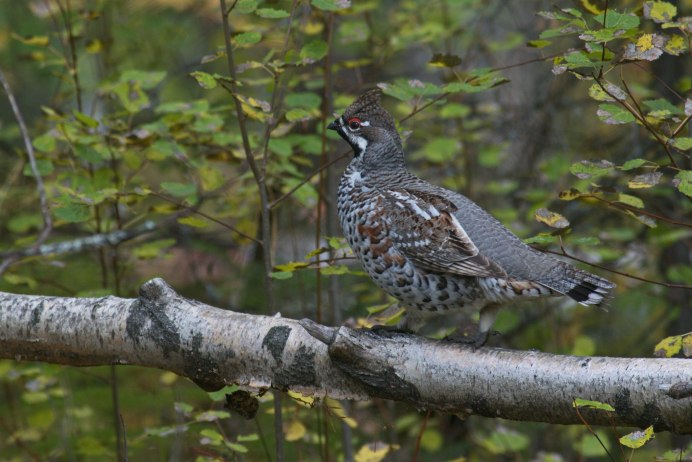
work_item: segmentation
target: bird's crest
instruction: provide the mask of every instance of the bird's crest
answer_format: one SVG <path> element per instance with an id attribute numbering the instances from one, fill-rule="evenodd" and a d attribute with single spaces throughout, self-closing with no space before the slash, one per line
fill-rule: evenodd
<path id="1" fill-rule="evenodd" d="M 370 125 L 377 126 L 396 132 L 395 122 L 393 118 L 381 105 L 381 98 L 382 92 L 378 87 L 367 91 L 360 95 L 344 112 L 343 117 L 345 121 L 355 118 L 369 122 Z"/>

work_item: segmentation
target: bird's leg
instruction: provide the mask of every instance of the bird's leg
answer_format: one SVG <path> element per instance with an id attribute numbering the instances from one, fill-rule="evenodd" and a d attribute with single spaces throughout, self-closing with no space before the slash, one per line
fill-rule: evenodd
<path id="1" fill-rule="evenodd" d="M 373 332 L 380 333 L 390 332 L 399 333 L 415 333 L 420 328 L 422 324 L 421 320 L 414 316 L 409 315 L 410 311 L 405 310 L 401 318 L 396 325 L 376 324 L 370 328 Z M 400 304 L 395 304 L 386 309 L 383 313 L 392 312 L 396 313 L 388 318 L 383 319 L 380 312 L 379 320 L 385 320 L 390 319 L 396 315 L 401 308 Z M 396 310 L 392 309 L 396 306 Z"/>
<path id="2" fill-rule="evenodd" d="M 488 304 L 480 310 L 480 315 L 478 329 L 476 332 L 470 335 L 462 333 L 458 331 L 446 337 L 445 340 L 471 345 L 475 349 L 482 347 L 486 344 L 490 336 L 498 333 L 490 330 L 496 318 L 500 308 L 500 304 Z"/>

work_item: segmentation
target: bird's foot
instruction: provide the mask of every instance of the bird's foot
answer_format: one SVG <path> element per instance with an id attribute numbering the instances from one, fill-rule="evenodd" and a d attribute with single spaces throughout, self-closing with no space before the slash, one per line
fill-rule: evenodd
<path id="1" fill-rule="evenodd" d="M 474 333 L 470 333 L 461 331 L 457 331 L 445 337 L 443 341 L 462 344 L 471 346 L 475 350 L 485 345 L 491 336 L 499 335 L 499 331 L 481 331 L 479 330 Z"/>
<path id="2" fill-rule="evenodd" d="M 415 332 L 403 326 L 397 325 L 391 325 L 377 324 L 372 326 L 369 330 L 377 334 L 399 333 L 412 334 Z"/>

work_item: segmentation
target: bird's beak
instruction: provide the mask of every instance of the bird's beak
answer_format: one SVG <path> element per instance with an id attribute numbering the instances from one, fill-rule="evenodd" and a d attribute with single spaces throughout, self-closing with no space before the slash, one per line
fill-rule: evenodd
<path id="1" fill-rule="evenodd" d="M 340 127 L 339 119 L 335 119 L 334 121 L 327 125 L 327 129 L 334 130 L 338 130 Z"/>

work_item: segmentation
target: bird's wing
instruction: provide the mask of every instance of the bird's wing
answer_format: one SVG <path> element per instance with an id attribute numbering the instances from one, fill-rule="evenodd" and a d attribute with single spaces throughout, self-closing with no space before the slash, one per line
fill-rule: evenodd
<path id="1" fill-rule="evenodd" d="M 392 239 L 397 248 L 419 268 L 437 272 L 451 273 L 463 276 L 494 277 L 506 277 L 506 272 L 496 263 L 482 254 L 454 215 L 457 208 L 452 201 L 434 193 L 403 188 L 383 190 L 383 194 L 392 213 L 389 214 Z"/>

